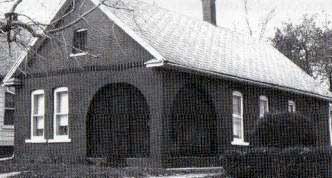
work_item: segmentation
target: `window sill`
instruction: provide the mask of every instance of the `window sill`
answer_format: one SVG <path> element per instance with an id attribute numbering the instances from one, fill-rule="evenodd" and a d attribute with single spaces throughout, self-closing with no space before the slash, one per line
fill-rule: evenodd
<path id="1" fill-rule="evenodd" d="M 47 140 L 45 139 L 28 139 L 30 140 L 25 140 L 25 143 L 47 143 Z"/>
<path id="2" fill-rule="evenodd" d="M 14 126 L 12 125 L 3 125 L 2 128 L 4 129 L 13 130 L 14 128 Z"/>
<path id="3" fill-rule="evenodd" d="M 70 143 L 71 141 L 72 140 L 68 138 L 64 139 L 57 138 L 49 140 L 48 139 L 48 143 Z"/>
<path id="4" fill-rule="evenodd" d="M 81 52 L 83 53 L 70 54 L 70 57 L 77 57 L 84 56 L 88 54 L 87 52 Z"/>
<path id="5" fill-rule="evenodd" d="M 250 144 L 250 143 L 242 141 L 243 140 L 234 140 L 234 142 L 233 140 L 231 144 L 233 145 L 240 146 L 249 146 Z"/>

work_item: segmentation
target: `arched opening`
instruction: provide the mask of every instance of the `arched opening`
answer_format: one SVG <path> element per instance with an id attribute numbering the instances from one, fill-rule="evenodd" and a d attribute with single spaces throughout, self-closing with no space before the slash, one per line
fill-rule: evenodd
<path id="1" fill-rule="evenodd" d="M 210 97 L 205 91 L 198 87 L 194 85 L 188 85 L 180 90 L 176 96 L 176 99 L 173 104 L 172 121 L 171 139 L 175 148 L 172 153 L 173 156 L 181 157 L 184 156 L 197 156 L 202 157 L 215 155 L 217 147 L 217 118 L 214 105 Z"/>
<path id="2" fill-rule="evenodd" d="M 114 160 L 121 160 L 127 158 L 142 158 L 149 157 L 150 152 L 149 147 L 150 143 L 149 132 L 150 134 L 149 123 L 149 108 L 146 99 L 138 89 L 128 84 L 111 84 L 102 88 L 96 93 L 91 102 L 87 117 L 87 156 L 91 158 L 108 158 Z"/>

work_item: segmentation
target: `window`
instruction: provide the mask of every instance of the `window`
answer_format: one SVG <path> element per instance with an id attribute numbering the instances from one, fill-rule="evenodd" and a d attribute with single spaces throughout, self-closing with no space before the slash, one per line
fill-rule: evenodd
<path id="1" fill-rule="evenodd" d="M 9 90 L 5 93 L 5 105 L 4 122 L 4 126 L 13 126 L 14 124 L 14 119 L 15 105 L 14 100 L 15 102 L 15 93 Z"/>
<path id="2" fill-rule="evenodd" d="M 4 118 L 4 126 L 14 126 L 14 117 L 15 109 L 7 108 L 5 109 Z"/>
<path id="3" fill-rule="evenodd" d="M 79 29 L 74 32 L 73 47 L 73 54 L 85 53 L 86 52 L 87 40 L 87 29 Z"/>
<path id="4" fill-rule="evenodd" d="M 296 112 L 296 105 L 294 101 L 290 100 L 288 102 L 288 112 Z"/>
<path id="5" fill-rule="evenodd" d="M 64 87 L 60 88 L 57 88 L 54 92 L 54 128 L 53 126 L 54 132 L 54 140 L 61 141 L 68 141 L 69 135 L 69 124 L 68 119 L 69 107 L 68 92 L 68 88 Z"/>
<path id="6" fill-rule="evenodd" d="M 232 144 L 235 145 L 248 145 L 248 143 L 245 143 L 244 140 L 244 133 L 243 114 L 243 97 L 241 93 L 239 92 L 233 92 L 233 99 L 232 97 L 233 105 L 233 127 L 233 140 Z"/>
<path id="7" fill-rule="evenodd" d="M 32 91 L 31 100 L 31 140 L 34 141 L 43 141 L 44 139 L 44 128 L 45 102 L 45 98 L 44 91 L 42 90 L 37 90 L 33 92 Z"/>
<path id="8" fill-rule="evenodd" d="M 265 96 L 260 96 L 259 99 L 259 117 L 264 117 L 265 114 L 269 112 L 269 107 L 268 98 Z"/>

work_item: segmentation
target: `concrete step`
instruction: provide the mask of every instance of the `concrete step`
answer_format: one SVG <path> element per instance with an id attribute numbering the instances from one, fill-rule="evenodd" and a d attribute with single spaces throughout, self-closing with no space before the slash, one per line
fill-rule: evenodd
<path id="1" fill-rule="evenodd" d="M 166 170 L 171 172 L 175 174 L 215 174 L 224 173 L 224 169 L 221 167 L 192 167 L 188 168 L 170 168 L 166 169 Z"/>

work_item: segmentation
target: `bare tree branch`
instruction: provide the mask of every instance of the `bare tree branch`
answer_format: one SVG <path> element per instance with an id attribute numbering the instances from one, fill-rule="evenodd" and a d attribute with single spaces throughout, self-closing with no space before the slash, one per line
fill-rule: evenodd
<path id="1" fill-rule="evenodd" d="M 66 29 L 76 24 L 82 20 L 82 18 L 83 18 L 91 13 L 104 3 L 107 0 L 104 0 L 102 1 L 96 6 L 92 8 L 86 12 L 84 13 L 79 17 L 75 20 L 68 24 L 62 27 L 55 29 L 51 29 L 53 30 L 46 31 L 46 33 L 55 33 Z"/>
<path id="2" fill-rule="evenodd" d="M 249 31 L 249 35 L 252 36 L 253 34 L 253 33 L 250 23 L 249 18 L 248 5 L 248 1 L 247 0 L 243 0 L 245 13 L 245 18 L 247 26 Z"/>
<path id="3" fill-rule="evenodd" d="M 13 5 L 9 12 L 10 13 L 14 13 L 19 4 L 22 3 L 23 0 L 17 0 Z"/>
<path id="4" fill-rule="evenodd" d="M 274 8 L 269 11 L 269 12 L 266 16 L 263 22 L 262 21 L 261 30 L 259 36 L 259 40 L 262 40 L 265 34 L 266 29 L 268 25 L 268 24 L 273 18 L 275 16 L 276 8 Z"/>

